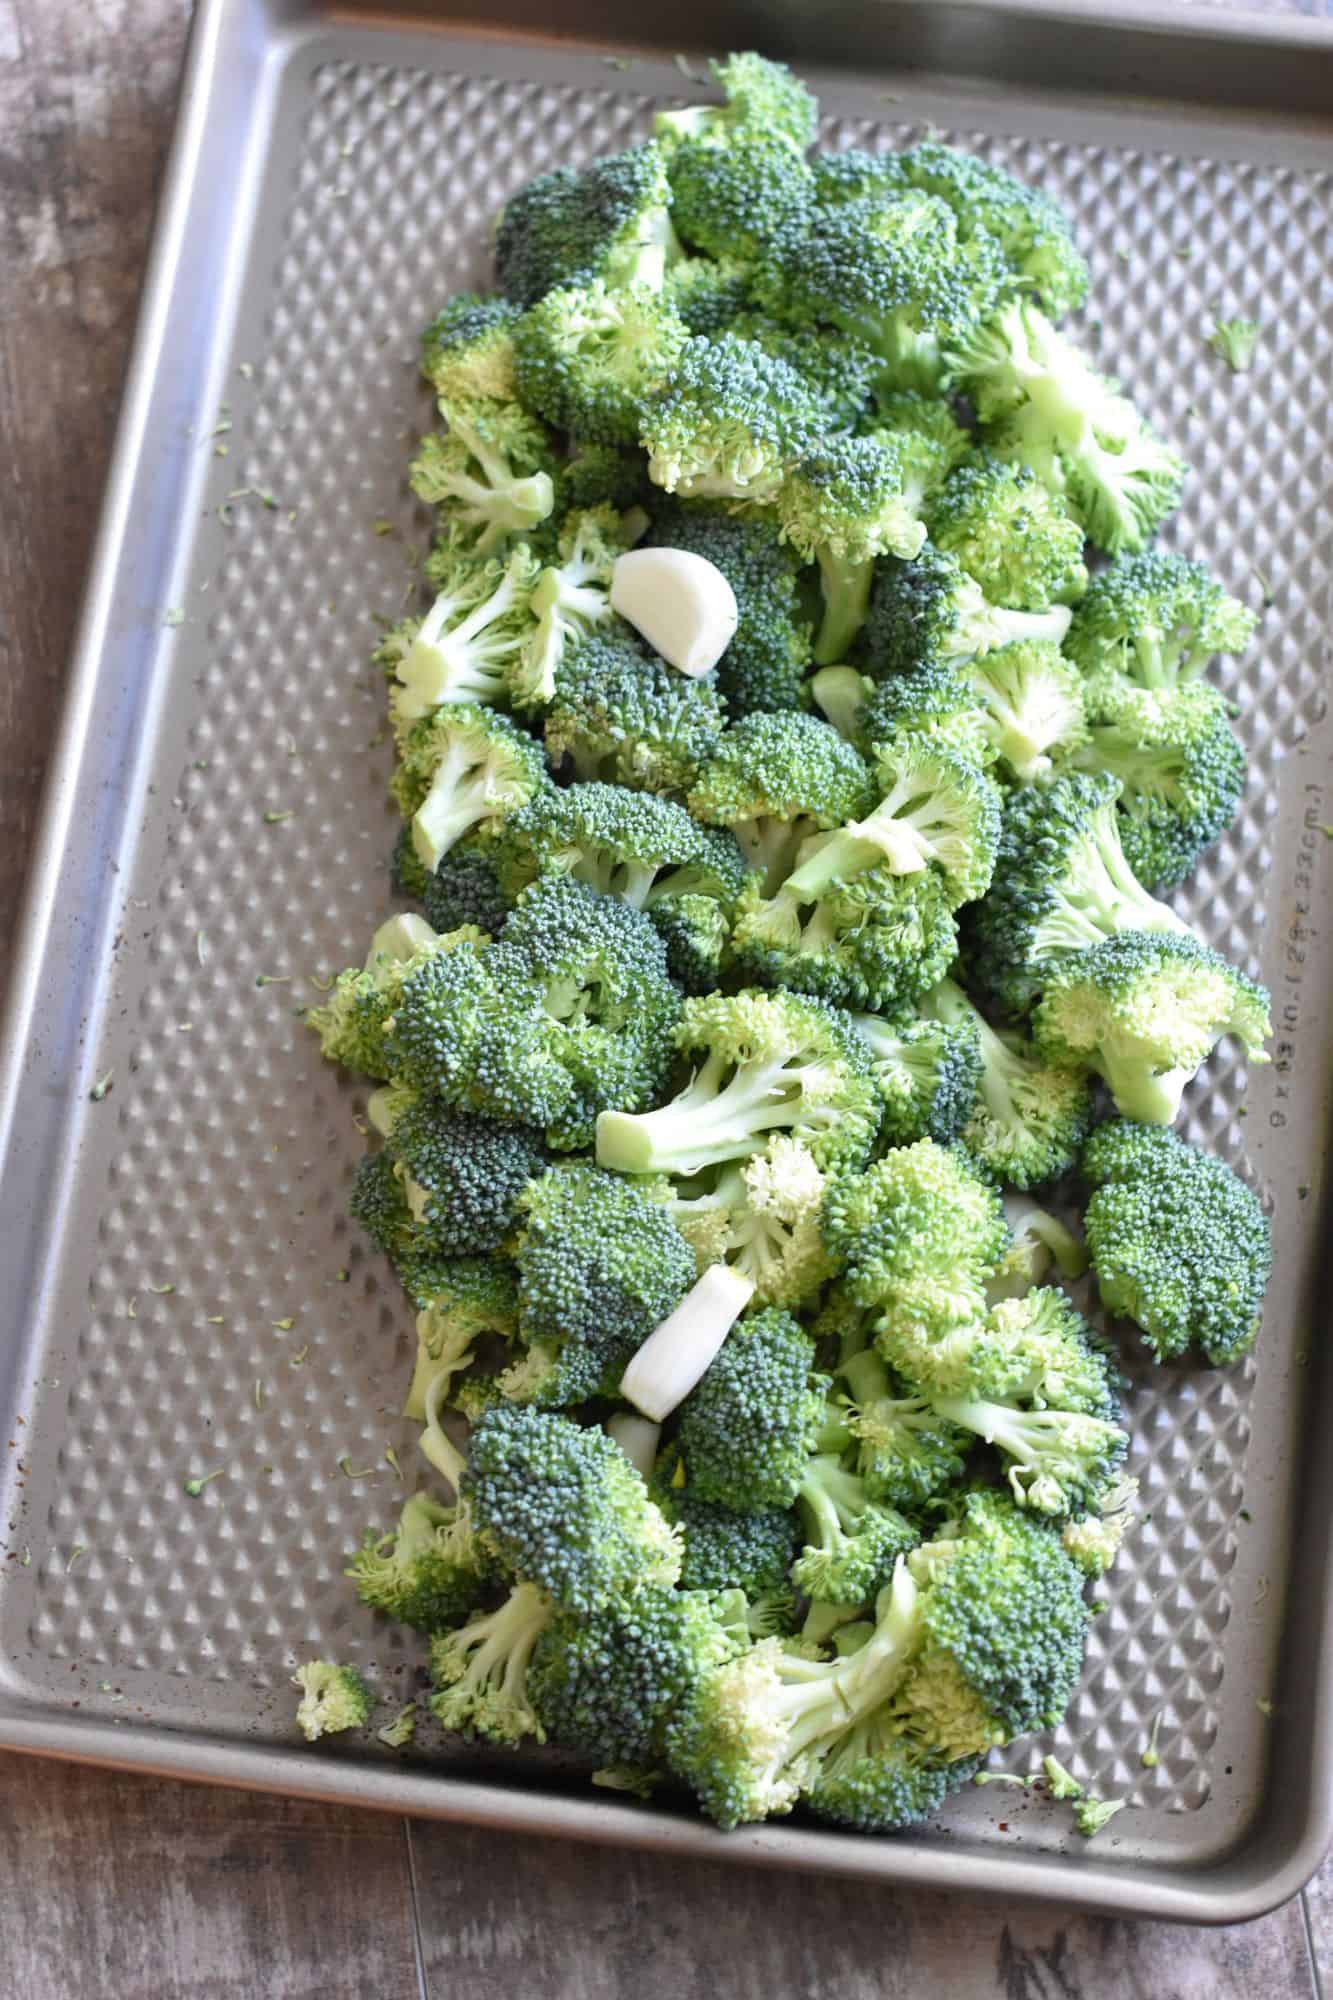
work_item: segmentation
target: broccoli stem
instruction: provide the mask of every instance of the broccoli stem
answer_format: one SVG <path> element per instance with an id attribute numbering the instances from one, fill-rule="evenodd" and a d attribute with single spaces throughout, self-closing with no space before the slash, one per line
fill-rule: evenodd
<path id="1" fill-rule="evenodd" d="M 873 557 L 855 558 L 835 555 L 827 545 L 821 545 L 817 552 L 823 595 L 823 615 L 814 646 L 814 660 L 817 665 L 826 666 L 842 660 L 865 622 L 874 568 Z"/>
<path id="2" fill-rule="evenodd" d="M 921 873 L 935 852 L 938 837 L 953 830 L 947 803 L 910 774 L 900 777 L 871 814 L 815 843 L 784 886 L 797 901 L 818 903 L 834 884 L 884 864 L 895 874 Z"/>
<path id="3" fill-rule="evenodd" d="M 526 1678 L 536 1644 L 553 1614 L 550 1601 L 534 1582 L 520 1581 L 501 1605 L 489 1615 L 471 1620 L 452 1640 L 453 1657 L 467 1662 L 462 1672 L 442 1691 L 451 1703 L 480 1695 L 499 1696 L 503 1705 L 513 1710 L 526 1707 Z"/>
<path id="4" fill-rule="evenodd" d="M 429 792 L 412 820 L 412 841 L 415 855 L 433 873 L 446 853 L 492 810 L 489 762 L 480 760 L 462 742 L 451 743 L 433 776 Z"/>
<path id="5" fill-rule="evenodd" d="M 1187 934 L 1190 928 L 1174 911 L 1148 893 L 1134 875 L 1123 853 L 1113 804 L 1099 810 L 1071 862 L 1056 909 L 1039 923 L 1034 941 L 1039 956 L 1051 950 L 1078 950 L 1101 943 L 1116 933 L 1133 930 Z"/>
<path id="6" fill-rule="evenodd" d="M 455 1370 L 451 1367 L 441 1369 L 431 1381 L 425 1395 L 425 1425 L 419 1446 L 429 1462 L 452 1487 L 456 1495 L 460 1492 L 466 1465 L 465 1457 L 442 1427 L 442 1416 L 449 1387 Z"/>
<path id="7" fill-rule="evenodd" d="M 840 1365 L 838 1373 L 846 1383 L 856 1404 L 861 1406 L 889 1397 L 890 1383 L 887 1369 L 878 1354 L 871 1348 L 852 1356 Z"/>
<path id="8" fill-rule="evenodd" d="M 969 591 L 955 638 L 960 658 L 974 658 L 1015 643 L 1042 642 L 1059 646 L 1067 634 L 1072 614 L 1068 606 L 1056 605 L 1041 613 L 1023 612 L 992 605 L 977 590 L 974 602 Z"/>
<path id="9" fill-rule="evenodd" d="M 917 1587 L 905 1562 L 899 1559 L 888 1589 L 881 1592 L 876 1604 L 877 1621 L 872 1637 L 859 1650 L 829 1665 L 787 1656 L 782 1661 L 783 1684 L 768 1707 L 774 1721 L 786 1723 L 786 1736 L 775 1749 L 768 1775 L 771 1780 L 827 1737 L 841 1735 L 891 1696 L 922 1642 L 923 1626 Z"/>
<path id="10" fill-rule="evenodd" d="M 834 665 L 822 669 L 808 681 L 809 691 L 821 713 L 846 741 L 855 743 L 859 729 L 860 717 L 865 705 L 868 683 L 852 666 Z"/>
<path id="11" fill-rule="evenodd" d="M 733 829 L 748 866 L 762 876 L 762 895 L 772 897 L 787 879 L 803 846 L 820 832 L 817 820 L 810 815 L 798 815 L 790 820 L 761 816 L 735 822 Z"/>
<path id="12" fill-rule="evenodd" d="M 1104 1042 L 1099 1047 L 1097 1063 L 1122 1116 L 1146 1124 L 1172 1125 L 1178 1115 L 1184 1092 L 1196 1072 L 1191 1069 L 1171 1069 L 1154 1072 L 1144 1064 L 1141 1057 L 1121 1058 L 1110 1043 Z"/>
<path id="13" fill-rule="evenodd" d="M 668 1173 L 688 1178 L 711 1165 L 747 1157 L 762 1146 L 766 1132 L 787 1126 L 803 1092 L 802 1071 L 789 1069 L 784 1055 L 737 1066 L 728 1082 L 722 1083 L 731 1059 L 717 1050 L 709 1054 L 685 1090 L 659 1109 L 646 1113 L 602 1112 L 597 1123 L 596 1153 L 598 1164 L 629 1174 Z"/>
<path id="14" fill-rule="evenodd" d="M 931 1402 L 937 1414 L 995 1446 L 1009 1459 L 1008 1478 L 1017 1503 L 1051 1515 L 1069 1512 L 1071 1501 L 1069 1485 L 1081 1490 L 1099 1458 L 1105 1456 L 1123 1434 L 1116 1427 L 1099 1419 L 1055 1409 L 1025 1411 L 977 1398 L 934 1397 Z"/>

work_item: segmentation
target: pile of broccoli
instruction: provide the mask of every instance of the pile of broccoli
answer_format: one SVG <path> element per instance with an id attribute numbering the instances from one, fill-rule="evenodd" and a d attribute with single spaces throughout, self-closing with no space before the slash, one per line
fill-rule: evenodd
<path id="1" fill-rule="evenodd" d="M 553 1739 L 626 1790 L 683 1784 L 724 1828 L 802 1807 L 845 1828 L 892 1830 L 927 1816 L 996 1748 L 1061 1720 L 1082 1670 L 1089 1582 L 1112 1563 L 1133 1511 L 1116 1357 L 1063 1287 L 1090 1267 L 1108 1313 L 1135 1322 L 1151 1355 L 1232 1362 L 1254 1342 L 1270 1260 L 1265 1212 L 1237 1175 L 1169 1130 L 1193 1075 L 1225 1035 L 1263 1061 L 1267 995 L 1161 901 L 1233 820 L 1246 768 L 1209 660 L 1245 648 L 1254 620 L 1199 564 L 1152 544 L 1183 483 L 1181 461 L 1058 324 L 1086 298 L 1087 270 L 1056 205 L 991 165 L 931 141 L 900 153 L 812 153 L 816 105 L 789 71 L 750 53 L 714 66 L 719 101 L 661 113 L 646 144 L 533 181 L 499 219 L 496 294 L 452 299 L 425 333 L 421 359 L 441 420 L 412 463 L 415 492 L 436 511 L 426 605 L 380 643 L 396 747 L 394 884 L 417 911 L 392 918 L 309 1018 L 326 1056 L 374 1085 L 352 1212 L 394 1267 L 418 1318 L 407 1409 L 444 1492 L 420 1491 L 350 1559 L 361 1602 L 426 1636 L 439 1723 L 499 1743 Z M 635 547 L 682 551 L 713 566 L 735 594 L 736 628 L 714 672 L 689 678 L 612 608 L 616 564 Z M 359 1678 L 324 1661 L 302 1671 L 308 1733 L 359 1725 L 370 1700 Z M 1086 1245 L 1048 1206 L 1083 1193 Z"/>

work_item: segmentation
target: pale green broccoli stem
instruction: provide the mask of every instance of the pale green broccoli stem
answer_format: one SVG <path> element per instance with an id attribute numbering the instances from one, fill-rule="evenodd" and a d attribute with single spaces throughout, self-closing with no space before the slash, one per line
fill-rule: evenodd
<path id="1" fill-rule="evenodd" d="M 1113 804 L 1096 812 L 1088 832 L 1074 853 L 1057 908 L 1039 922 L 1032 944 L 1038 957 L 1052 950 L 1076 951 L 1102 942 L 1119 931 L 1137 930 L 1189 934 L 1189 927 L 1173 910 L 1150 895 L 1137 880 L 1123 854 Z"/>
<path id="2" fill-rule="evenodd" d="M 613 270 L 607 275 L 615 285 L 640 285 L 654 292 L 661 292 L 668 268 L 684 258 L 685 253 L 672 224 L 669 211 L 663 204 L 647 210 L 641 219 L 632 245 L 626 253 L 618 253 L 613 260 Z"/>
<path id="3" fill-rule="evenodd" d="M 750 1279 L 719 1262 L 707 1268 L 674 1311 L 645 1340 L 624 1370 L 619 1393 L 655 1424 L 661 1424 L 696 1387 L 722 1348 L 733 1324 L 752 1300 L 755 1288 Z"/>
<path id="4" fill-rule="evenodd" d="M 442 1419 L 449 1388 L 455 1369 L 445 1366 L 434 1376 L 425 1395 L 425 1426 L 420 1441 L 420 1447 L 427 1460 L 451 1486 L 456 1494 L 460 1491 L 466 1466 L 465 1457 L 444 1429 Z"/>
<path id="5" fill-rule="evenodd" d="M 630 1412 L 618 1412 L 607 1421 L 605 1427 L 607 1434 L 619 1447 L 630 1462 L 646 1481 L 649 1477 L 656 1459 L 661 1431 L 661 1424 Z"/>
<path id="6" fill-rule="evenodd" d="M 549 703 L 555 694 L 556 670 L 566 642 L 572 634 L 585 631 L 610 615 L 606 589 L 590 582 L 593 571 L 575 570 L 572 575 L 569 567 L 548 567 L 542 571 L 530 596 L 528 609 L 537 618 L 536 628 L 524 650 L 521 666 L 514 678 L 515 695 L 523 702 Z"/>
<path id="7" fill-rule="evenodd" d="M 450 1639 L 449 1657 L 457 1672 L 441 1691 L 450 1703 L 464 1704 L 474 1697 L 498 1698 L 499 1704 L 512 1712 L 526 1710 L 525 1681 L 535 1647 L 554 1611 L 551 1602 L 536 1584 L 522 1580 L 494 1612 L 472 1620 Z"/>
<path id="8" fill-rule="evenodd" d="M 836 1455 L 819 1455 L 810 1460 L 796 1497 L 809 1515 L 813 1530 L 810 1542 L 824 1552 L 836 1555 L 839 1545 L 855 1530 L 859 1504 L 863 1503 L 862 1489 L 854 1474 L 843 1470 Z"/>
<path id="9" fill-rule="evenodd" d="M 638 862 L 612 854 L 580 851 L 569 872 L 577 879 L 640 910 L 648 907 L 658 873 L 658 864 Z"/>
<path id="10" fill-rule="evenodd" d="M 529 533 L 552 513 L 556 497 L 551 476 L 544 471 L 515 479 L 503 455 L 491 448 L 471 423 L 452 409 L 449 414 L 450 431 L 463 443 L 484 474 L 484 483 L 460 472 L 447 474 L 440 480 L 441 498 L 453 497 L 488 523 L 485 535 L 477 546 L 481 553 L 509 535 Z"/>
<path id="11" fill-rule="evenodd" d="M 822 839 L 801 862 L 784 887 L 795 901 L 818 902 L 836 883 L 883 864 L 896 874 L 920 873 L 936 855 L 940 839 L 956 832 L 946 800 L 937 786 L 908 772 L 898 779 L 870 815 Z"/>
<path id="12" fill-rule="evenodd" d="M 480 756 L 465 741 L 451 741 L 433 775 L 430 790 L 412 820 L 412 844 L 417 857 L 432 873 L 452 847 L 495 809 L 494 775 L 488 755 Z"/>
<path id="13" fill-rule="evenodd" d="M 837 1373 L 846 1383 L 856 1404 L 862 1408 L 872 1403 L 888 1398 L 890 1394 L 890 1381 L 886 1367 L 879 1355 L 872 1349 L 865 1349 L 840 1364 Z"/>
<path id="14" fill-rule="evenodd" d="M 1062 1276 L 1071 1281 L 1081 1277 L 1088 1268 L 1088 1255 L 1085 1244 L 1062 1222 L 1029 1198 L 1010 1191 L 1003 1196 L 1005 1216 L 1014 1238 L 1031 1237 L 1042 1245 Z"/>
<path id="15" fill-rule="evenodd" d="M 747 1157 L 763 1145 L 765 1133 L 789 1126 L 804 1091 L 805 1070 L 788 1068 L 786 1053 L 734 1065 L 729 1055 L 715 1049 L 709 1054 L 686 1089 L 665 1106 L 647 1113 L 602 1112 L 597 1122 L 596 1155 L 599 1164 L 628 1174 L 669 1173 L 688 1178 L 711 1164 Z M 734 1068 L 730 1079 L 724 1083 L 728 1068 Z"/>
<path id="16" fill-rule="evenodd" d="M 1069 1486 L 1081 1487 L 1097 1461 L 1110 1455 L 1125 1435 L 1115 1425 L 1084 1415 L 1048 1409 L 1025 1412 L 978 1398 L 932 1398 L 937 1414 L 998 1448 L 1010 1461 L 1008 1479 L 1017 1503 L 1048 1515 L 1069 1512 Z"/>
<path id="17" fill-rule="evenodd" d="M 874 570 L 873 556 L 852 557 L 836 555 L 827 544 L 821 544 L 817 551 L 823 598 L 823 615 L 813 650 L 816 665 L 829 665 L 842 659 L 865 622 Z"/>
<path id="18" fill-rule="evenodd" d="M 801 1638 L 808 1643 L 821 1646 L 833 1638 L 839 1629 L 859 1622 L 858 1615 L 860 1607 L 853 1605 L 839 1605 L 820 1600 L 812 1601 L 801 1629 Z"/>
<path id="19" fill-rule="evenodd" d="M 1043 1769 L 1049 1794 L 1054 1799 L 1065 1801 L 1081 1798 L 1083 1787 L 1052 1754 L 1043 1758 Z"/>
<path id="20" fill-rule="evenodd" d="M 1147 1067 L 1140 1056 L 1120 1057 L 1109 1038 L 1100 1044 L 1096 1060 L 1121 1115 L 1140 1123 L 1172 1125 L 1178 1115 L 1185 1091 L 1196 1073 L 1196 1069 L 1171 1069 L 1155 1072 Z"/>
<path id="21" fill-rule="evenodd" d="M 856 741 L 870 683 L 851 666 L 836 665 L 823 668 L 807 682 L 812 698 L 827 721 L 848 743 Z"/>
<path id="22" fill-rule="evenodd" d="M 387 920 L 374 932 L 365 963 L 365 970 L 375 971 L 381 961 L 402 962 L 408 960 L 421 950 L 437 941 L 438 935 L 423 917 L 413 913 L 401 913 Z"/>
<path id="23" fill-rule="evenodd" d="M 877 1622 L 872 1637 L 854 1653 L 833 1663 L 809 1662 L 787 1654 L 782 1661 L 783 1684 L 763 1705 L 772 1722 L 786 1724 L 785 1732 L 774 1731 L 774 1752 L 764 1780 L 773 1784 L 783 1766 L 794 1764 L 824 1738 L 840 1734 L 891 1697 L 922 1643 L 923 1623 L 917 1586 L 904 1560 L 898 1560 L 891 1583 L 876 1601 Z"/>
<path id="24" fill-rule="evenodd" d="M 967 578 L 959 592 L 957 614 L 953 636 L 956 660 L 961 663 L 1015 643 L 1035 641 L 1061 645 L 1068 631 L 1072 614 L 1069 606 L 1059 605 L 1039 613 L 1022 612 L 992 605 L 972 579 Z"/>
<path id="25" fill-rule="evenodd" d="M 788 877 L 805 842 L 821 832 L 817 820 L 810 815 L 798 815 L 790 820 L 763 815 L 734 822 L 733 830 L 748 867 L 760 874 L 762 894 L 771 897 Z"/>
<path id="26" fill-rule="evenodd" d="M 415 720 L 448 703 L 503 704 L 507 694 L 506 671 L 517 645 L 512 633 L 494 630 L 519 603 L 523 592 L 518 576 L 523 560 L 521 553 L 509 566 L 495 590 L 450 628 L 448 622 L 458 598 L 443 592 L 435 600 L 395 671 L 403 690 L 395 706 L 401 720 Z"/>

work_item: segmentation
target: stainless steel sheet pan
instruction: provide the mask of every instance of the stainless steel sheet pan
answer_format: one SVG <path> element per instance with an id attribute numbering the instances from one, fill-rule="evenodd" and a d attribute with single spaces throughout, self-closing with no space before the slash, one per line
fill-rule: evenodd
<path id="1" fill-rule="evenodd" d="M 202 0 L 194 32 L 175 149 L 0 1048 L 0 1746 L 523 1828 L 1196 1920 L 1237 1921 L 1288 1895 L 1314 1866 L 1330 1829 L 1330 1397 L 1322 1274 L 1330 1037 L 1329 463 L 1333 462 L 1333 32 L 1316 21 L 1009 4 L 679 8 L 664 31 L 610 0 L 568 0 L 558 27 L 526 0 L 396 11 Z M 968 1792 L 928 1831 L 872 1841 L 785 1822 L 724 1838 L 685 1814 L 592 1793 L 555 1759 L 429 1744 L 409 1758 L 360 1741 L 301 1748 L 290 1727 L 292 1662 L 319 1653 L 363 1663 L 389 1699 L 415 1691 L 417 1659 L 351 1601 L 339 1559 L 402 1495 L 386 1446 L 416 1478 L 411 1432 L 395 1415 L 409 1358 L 410 1318 L 344 1217 L 360 1094 L 324 1069 L 298 1015 L 390 906 L 379 689 L 366 661 L 377 621 L 400 612 L 424 526 L 402 479 L 409 440 L 429 416 L 413 375 L 416 329 L 445 293 L 487 279 L 487 224 L 504 195 L 534 173 L 644 135 L 656 104 L 690 90 L 660 33 L 691 49 L 756 44 L 799 63 L 822 93 L 826 144 L 898 143 L 929 125 L 1030 175 L 1071 207 L 1095 268 L 1088 336 L 1195 468 L 1171 541 L 1206 558 L 1266 615 L 1236 681 L 1254 770 L 1243 819 L 1181 900 L 1209 939 L 1264 975 L 1275 990 L 1275 1062 L 1247 1073 L 1224 1055 L 1190 1094 L 1189 1127 L 1251 1175 L 1273 1207 L 1278 1265 L 1257 1367 L 1132 1369 L 1130 1419 L 1146 1517 L 1105 1590 L 1084 1687 L 1056 1744 L 1017 1747 L 1015 1769 L 1047 1746 L 1126 1809 L 1092 1845 L 1070 1834 L 1066 1814 L 1011 1792 Z M 1231 377 L 1204 341 L 1216 311 L 1249 313 L 1265 326 L 1255 371 Z M 1160 1764 L 1145 1770 L 1139 1752 L 1160 1713 Z M 219 1470 L 196 1498 L 183 1482 Z"/>

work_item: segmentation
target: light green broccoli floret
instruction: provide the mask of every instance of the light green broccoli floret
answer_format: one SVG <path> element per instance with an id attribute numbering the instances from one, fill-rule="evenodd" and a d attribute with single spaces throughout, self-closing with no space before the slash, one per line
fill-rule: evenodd
<path id="1" fill-rule="evenodd" d="M 470 1511 L 465 1503 L 447 1508 L 421 1492 L 405 1503 L 395 1532 L 382 1536 L 368 1530 L 362 1549 L 354 1557 L 347 1572 L 361 1602 L 423 1632 L 432 1633 L 471 1610 L 497 1575 L 496 1558 L 476 1534 Z"/>
<path id="2" fill-rule="evenodd" d="M 317 1661 L 298 1666 L 292 1682 L 303 1690 L 296 1714 L 297 1724 L 307 1741 L 313 1742 L 323 1736 L 363 1727 L 369 1717 L 373 1699 L 363 1677 L 353 1668 L 325 1661 Z"/>

